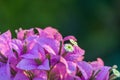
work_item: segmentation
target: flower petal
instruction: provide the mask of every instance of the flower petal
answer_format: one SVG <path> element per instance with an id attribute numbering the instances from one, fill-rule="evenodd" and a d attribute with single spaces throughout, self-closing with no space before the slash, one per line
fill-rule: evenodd
<path id="1" fill-rule="evenodd" d="M 90 78 L 92 74 L 92 72 L 93 70 L 91 65 L 84 61 L 79 62 L 77 63 L 78 65 L 78 67 L 82 74 L 84 79 L 86 80 Z"/>
<path id="2" fill-rule="evenodd" d="M 41 47 L 43 47 L 43 48 L 53 54 L 58 54 L 59 48 L 60 43 L 57 41 L 53 39 L 44 37 L 42 37 L 37 40 Z M 50 50 L 51 51 L 49 51 L 49 50 Z"/>
<path id="3" fill-rule="evenodd" d="M 31 59 L 23 59 L 17 64 L 17 68 L 24 70 L 30 70 L 38 68 L 37 67 L 37 63 L 35 63 L 35 61 Z"/>
<path id="4" fill-rule="evenodd" d="M 10 78 L 11 74 L 10 76 L 10 70 L 9 63 L 7 63 L 7 64 L 1 67 L 0 68 L 0 80 L 12 80 Z"/>
<path id="5" fill-rule="evenodd" d="M 96 80 L 107 80 L 107 79 L 109 75 L 108 75 L 110 68 L 110 67 L 105 66 L 101 68 L 101 70 L 96 77 Z"/>
<path id="6" fill-rule="evenodd" d="M 28 77 L 24 75 L 22 71 L 18 71 L 13 80 L 29 80 L 29 78 Z"/>
<path id="7" fill-rule="evenodd" d="M 74 36 L 70 35 L 72 36 L 68 36 L 64 38 L 64 41 L 70 40 L 71 39 L 75 41 L 77 41 L 77 40 Z"/>
<path id="8" fill-rule="evenodd" d="M 45 70 L 50 70 L 49 64 L 49 60 L 47 59 L 41 64 L 43 65 L 38 66 L 38 69 Z"/>

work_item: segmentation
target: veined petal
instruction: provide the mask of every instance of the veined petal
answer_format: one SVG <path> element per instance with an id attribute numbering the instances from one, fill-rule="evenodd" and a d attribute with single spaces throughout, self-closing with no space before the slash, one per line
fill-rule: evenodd
<path id="1" fill-rule="evenodd" d="M 46 51 L 51 54 L 56 55 L 56 54 L 53 49 L 49 46 L 47 45 L 43 45 L 43 49 L 44 47 Z"/>
<path id="2" fill-rule="evenodd" d="M 28 59 L 35 59 L 40 57 L 37 55 L 32 54 L 28 53 L 21 56 L 22 57 Z"/>
<path id="3" fill-rule="evenodd" d="M 36 77 L 32 80 L 48 80 L 46 79 L 40 78 L 36 78 Z"/>
<path id="4" fill-rule="evenodd" d="M 84 57 L 78 54 L 74 54 L 68 53 L 65 57 L 66 60 L 69 61 L 76 62 L 81 61 L 85 58 Z"/>
<path id="5" fill-rule="evenodd" d="M 37 40 L 40 46 L 45 48 L 47 50 L 51 49 L 49 50 L 52 51 L 53 54 L 58 54 L 59 48 L 60 43 L 57 41 L 53 39 L 44 37 L 42 37 Z M 53 53 L 53 51 L 54 51 L 54 52 Z"/>
<path id="6" fill-rule="evenodd" d="M 62 36 L 58 31 L 57 29 L 50 27 L 48 27 L 44 29 L 44 31 L 48 36 L 49 37 L 57 40 L 60 41 L 62 40 Z"/>
<path id="7" fill-rule="evenodd" d="M 67 61 L 68 65 L 69 74 L 73 76 L 75 76 L 76 72 L 77 67 L 76 69 L 76 63 L 69 61 Z"/>
<path id="8" fill-rule="evenodd" d="M 101 58 L 97 58 L 97 61 L 94 61 L 90 63 L 92 66 L 94 70 L 96 70 L 101 69 L 104 65 L 104 63 L 102 59 Z"/>
<path id="9" fill-rule="evenodd" d="M 9 29 L 8 31 L 7 31 L 4 33 L 0 35 L 0 42 L 1 40 L 4 41 L 2 40 L 11 41 L 11 33 Z"/>
<path id="10" fill-rule="evenodd" d="M 105 67 L 102 67 L 100 71 L 96 77 L 96 80 L 107 80 L 107 79 L 109 75 L 108 76 L 109 72 L 109 71 L 111 67 L 103 66 Z"/>
<path id="11" fill-rule="evenodd" d="M 74 46 L 74 52 L 72 53 L 80 55 L 84 55 L 85 51 L 78 46 Z"/>
<path id="12" fill-rule="evenodd" d="M 0 68 L 0 80 L 12 80 L 10 78 L 11 74 L 10 76 L 10 70 L 9 63 L 7 63 L 7 64 L 1 67 Z"/>
<path id="13" fill-rule="evenodd" d="M 33 80 L 47 80 L 47 72 L 43 70 L 36 70 L 32 72 L 36 74 L 33 75 L 35 75 Z"/>
<path id="14" fill-rule="evenodd" d="M 30 59 L 23 59 L 17 64 L 17 68 L 24 70 L 32 70 L 37 68 L 37 64 L 34 60 Z"/>
<path id="15" fill-rule="evenodd" d="M 34 29 L 32 28 L 28 30 L 24 30 L 21 28 L 20 27 L 19 31 L 16 31 L 17 35 L 17 38 L 21 40 L 25 39 L 24 38 L 24 37 L 28 37 L 34 35 Z"/>
<path id="16" fill-rule="evenodd" d="M 12 39 L 11 46 L 12 49 L 16 50 L 18 54 L 20 54 L 22 50 L 23 46 L 22 41 L 17 39 Z"/>
<path id="17" fill-rule="evenodd" d="M 41 36 L 41 32 L 44 30 L 40 28 L 39 28 L 35 28 Z"/>
<path id="18" fill-rule="evenodd" d="M 29 79 L 26 75 L 25 77 L 25 73 L 24 75 L 22 71 L 18 71 L 13 80 L 29 80 Z"/>
<path id="19" fill-rule="evenodd" d="M 82 74 L 84 79 L 86 80 L 90 78 L 92 74 L 92 72 L 93 70 L 91 65 L 84 61 L 79 62 L 77 63 L 78 67 Z"/>
<path id="20" fill-rule="evenodd" d="M 49 64 L 49 60 L 47 58 L 42 64 L 38 66 L 38 69 L 45 70 L 50 70 Z"/>
<path id="21" fill-rule="evenodd" d="M 67 61 L 62 57 L 60 57 L 60 62 L 64 64 L 66 68 L 68 74 L 73 74 L 76 70 L 76 66 L 73 62 Z"/>
<path id="22" fill-rule="evenodd" d="M 1 67 L 7 65 L 4 63 L 0 62 L 0 69 Z"/>

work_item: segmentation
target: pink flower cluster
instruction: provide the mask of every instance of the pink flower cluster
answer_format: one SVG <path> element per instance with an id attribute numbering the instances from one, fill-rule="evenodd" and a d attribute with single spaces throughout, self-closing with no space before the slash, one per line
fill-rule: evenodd
<path id="1" fill-rule="evenodd" d="M 9 30 L 2 34 L 0 34 L 0 80 L 112 80 L 118 78 L 116 77 L 120 77 L 120 73 L 117 69 L 116 70 L 117 66 L 110 67 L 108 66 L 104 66 L 104 62 L 99 58 L 97 58 L 97 61 L 88 62 L 83 60 L 85 51 L 79 47 L 77 43 L 77 39 L 73 36 L 68 36 L 63 38 L 61 34 L 55 29 L 51 27 L 46 27 L 45 29 L 37 28 L 32 28 L 28 30 L 27 29 L 25 30 L 21 29 L 17 30 L 16 31 L 17 38 L 12 38 L 11 33 Z"/>

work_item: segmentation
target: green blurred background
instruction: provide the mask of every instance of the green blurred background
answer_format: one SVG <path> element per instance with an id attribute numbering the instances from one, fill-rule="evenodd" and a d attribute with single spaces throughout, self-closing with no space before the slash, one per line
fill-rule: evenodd
<path id="1" fill-rule="evenodd" d="M 110 65 L 110 66 L 115 64 L 119 66 L 120 67 L 120 18 L 120 0 L 0 0 L 0 32 L 4 32 L 9 29 L 11 30 L 14 35 L 15 28 L 16 30 L 20 27 L 24 28 L 39 27 L 43 28 L 47 26 L 52 26 L 56 28 L 65 36 L 69 35 L 73 35 L 77 37 L 80 47 L 86 50 L 85 60 L 89 61 L 94 60 L 98 57 L 100 57 L 104 60 L 106 65 Z"/>

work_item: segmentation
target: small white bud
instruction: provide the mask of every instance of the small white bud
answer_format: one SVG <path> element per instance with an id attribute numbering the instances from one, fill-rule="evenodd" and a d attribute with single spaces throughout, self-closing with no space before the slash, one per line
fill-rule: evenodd
<path id="1" fill-rule="evenodd" d="M 15 30 L 15 33 L 18 33 L 18 30 Z"/>
<path id="2" fill-rule="evenodd" d="M 74 50 L 73 46 L 70 44 L 65 44 L 65 46 L 64 47 L 67 52 L 73 52 Z"/>
<path id="3" fill-rule="evenodd" d="M 113 73 L 116 77 L 120 77 L 120 72 L 118 70 L 114 69 L 112 69 Z"/>
<path id="4" fill-rule="evenodd" d="M 77 42 L 72 39 L 70 39 L 70 41 L 72 44 L 77 46 L 78 45 Z"/>
<path id="5" fill-rule="evenodd" d="M 19 30 L 20 31 L 23 29 L 20 27 Z"/>
<path id="6" fill-rule="evenodd" d="M 113 68 L 116 69 L 119 67 L 117 65 L 113 65 Z"/>

